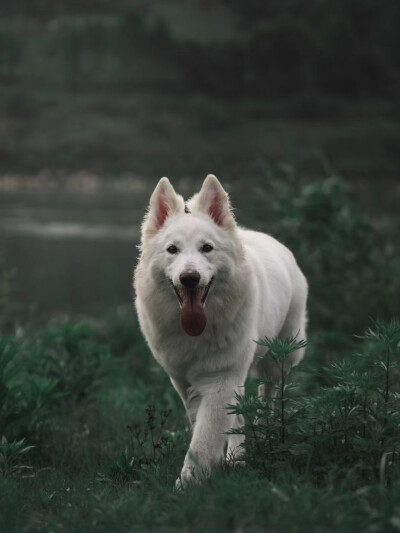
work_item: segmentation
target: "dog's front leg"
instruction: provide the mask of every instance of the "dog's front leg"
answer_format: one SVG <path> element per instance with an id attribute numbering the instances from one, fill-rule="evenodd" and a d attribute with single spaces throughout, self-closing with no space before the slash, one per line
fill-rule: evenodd
<path id="1" fill-rule="evenodd" d="M 228 415 L 227 406 L 235 402 L 235 393 L 239 391 L 240 380 L 225 381 L 223 382 L 213 382 L 199 388 L 201 397 L 194 426 L 190 447 L 186 455 L 180 477 L 177 481 L 177 486 L 180 487 L 209 474 L 212 467 L 223 462 L 225 448 L 228 438 L 227 432 L 235 425 L 235 415 Z"/>
<path id="2" fill-rule="evenodd" d="M 189 386 L 188 382 L 184 380 L 175 378 L 171 378 L 171 382 L 183 401 L 187 414 L 191 427 L 192 429 L 195 423 L 198 409 L 200 401 L 200 395 L 196 391 L 196 390 Z"/>

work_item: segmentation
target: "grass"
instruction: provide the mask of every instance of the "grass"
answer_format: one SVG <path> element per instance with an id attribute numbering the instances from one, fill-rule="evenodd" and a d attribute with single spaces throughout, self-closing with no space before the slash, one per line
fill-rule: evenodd
<path id="1" fill-rule="evenodd" d="M 297 340 L 260 339 L 283 369 L 275 399 L 263 402 L 255 397 L 256 383 L 250 381 L 232 409 L 245 415 L 246 467 L 220 466 L 205 483 L 178 493 L 174 488 L 190 438 L 183 407 L 163 370 L 153 362 L 132 309 L 122 308 L 96 317 L 42 320 L 27 312 L 12 296 L 12 277 L 4 273 L 0 286 L 1 320 L 0 365 L 0 425 L 3 438 L 0 448 L 0 516 L 3 531 L 175 531 L 263 531 L 268 528 L 274 531 L 397 531 L 400 523 L 400 495 L 398 426 L 400 413 L 398 372 L 400 325 L 398 321 L 400 296 L 398 246 L 360 211 L 349 187 L 334 175 L 304 186 L 266 166 L 262 186 L 251 199 L 252 216 L 246 221 L 254 227 L 267 229 L 291 246 L 310 282 L 310 321 L 307 358 L 287 376 L 284 361 Z"/>
<path id="2" fill-rule="evenodd" d="M 234 528 L 246 528 L 251 531 L 261 531 L 268 527 L 277 531 L 302 531 L 306 528 L 311 531 L 353 531 L 358 529 L 395 531 L 398 523 L 398 506 L 399 487 L 394 488 L 389 498 L 386 491 L 376 491 L 365 489 L 364 493 L 352 492 L 344 481 L 337 489 L 327 488 L 318 490 L 303 479 L 299 480 L 287 479 L 278 485 L 261 479 L 250 472 L 244 474 L 235 472 L 227 478 L 216 474 L 208 486 L 195 488 L 181 495 L 174 494 L 146 479 L 147 491 L 141 484 L 116 488 L 102 485 L 87 479 L 80 479 L 73 484 L 67 479 L 48 474 L 40 476 L 40 484 L 37 480 L 29 482 L 33 498 L 27 503 L 40 511 L 29 517 L 30 531 L 37 529 L 47 531 L 56 528 L 66 531 L 127 531 L 131 530 L 182 531 L 228 531 Z M 1 493 L 3 502 L 9 504 L 3 525 L 15 524 L 15 514 L 19 527 L 26 527 L 26 507 L 21 513 L 13 502 L 20 501 L 23 493 L 17 483 L 9 483 L 9 494 Z M 376 512 L 376 507 L 380 507 L 382 511 Z"/>
<path id="3" fill-rule="evenodd" d="M 283 460 L 269 455 L 268 474 L 256 463 L 260 457 L 248 446 L 248 467 L 218 470 L 203 485 L 191 487 L 182 494 L 172 489 L 189 440 L 183 411 L 164 374 L 150 362 L 142 347 L 138 353 L 131 347 L 118 362 L 116 374 L 110 379 L 104 378 L 98 389 L 83 400 L 71 395 L 62 397 L 52 405 L 52 411 L 40 423 L 35 437 L 30 436 L 36 447 L 24 454 L 15 454 L 13 467 L 0 477 L 0 513 L 4 531 L 50 531 L 57 529 L 64 531 L 112 531 L 148 530 L 227 531 L 233 528 L 260 531 L 268 527 L 278 531 L 304 531 L 304 527 L 312 531 L 352 531 L 364 528 L 370 531 L 396 531 L 399 515 L 398 499 L 400 495 L 398 460 L 388 462 L 382 480 L 371 461 L 358 457 L 350 465 L 341 446 L 325 455 L 323 472 L 313 461 L 306 468 L 298 466 L 299 454 Z M 140 333 L 131 319 L 125 323 L 133 340 L 140 344 Z M 134 368 L 144 356 L 145 368 Z M 288 440 L 293 425 L 288 417 Z M 310 399 L 317 403 L 319 393 L 315 392 Z M 303 369 L 301 381 L 306 382 L 305 376 L 308 371 Z M 371 470 L 367 474 L 361 470 L 363 465 Z M 164 444 L 159 445 L 159 436 L 164 436 Z M 151 401 L 156 407 L 148 409 Z"/>

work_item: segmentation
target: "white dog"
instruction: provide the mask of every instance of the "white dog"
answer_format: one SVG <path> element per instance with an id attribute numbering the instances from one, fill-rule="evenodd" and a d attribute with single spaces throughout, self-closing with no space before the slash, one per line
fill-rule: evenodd
<path id="1" fill-rule="evenodd" d="M 296 336 L 305 340 L 307 283 L 292 254 L 287 248 L 270 236 L 238 227 L 235 222 L 227 194 L 215 176 L 208 175 L 200 191 L 185 204 L 182 197 L 176 193 L 167 178 L 161 179 L 151 197 L 149 209 L 142 226 L 141 254 L 135 273 L 136 306 L 141 328 L 155 358 L 166 371 L 185 405 L 192 428 L 192 437 L 178 483 L 184 485 L 224 460 L 225 452 L 228 459 L 239 457 L 243 436 L 226 434 L 232 429 L 243 425 L 241 417 L 228 414 L 226 406 L 235 402 L 235 393 L 240 393 L 250 369 L 257 375 L 265 374 L 275 377 L 277 369 L 260 357 L 266 350 L 253 341 L 262 338 Z M 302 359 L 304 350 L 299 350 L 292 354 L 289 364 L 294 365 Z"/>

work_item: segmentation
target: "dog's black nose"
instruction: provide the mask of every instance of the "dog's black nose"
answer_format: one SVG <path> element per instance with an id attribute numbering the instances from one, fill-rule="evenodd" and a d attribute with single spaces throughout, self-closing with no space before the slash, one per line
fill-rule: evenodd
<path id="1" fill-rule="evenodd" d="M 200 279 L 200 274 L 196 271 L 192 270 L 188 270 L 181 273 L 179 278 L 183 286 L 189 289 L 195 289 L 199 283 Z"/>

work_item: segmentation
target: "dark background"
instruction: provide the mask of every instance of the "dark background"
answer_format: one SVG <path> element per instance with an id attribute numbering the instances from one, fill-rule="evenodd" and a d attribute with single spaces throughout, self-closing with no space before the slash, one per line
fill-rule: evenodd
<path id="1" fill-rule="evenodd" d="M 53 310 L 87 310 L 131 300 L 130 280 L 140 222 L 151 191 L 160 177 L 167 174 L 179 192 L 189 196 L 198 188 L 207 173 L 214 172 L 230 192 L 240 221 L 251 224 L 252 201 L 269 174 L 278 174 L 282 180 L 310 182 L 325 175 L 339 174 L 350 183 L 363 205 L 381 221 L 389 217 L 393 227 L 398 228 L 400 136 L 400 4 L 394 1 L 315 0 L 185 1 L 89 1 L 3 0 L 0 7 L 0 243 L 7 268 L 15 266 L 22 299 Z"/>

